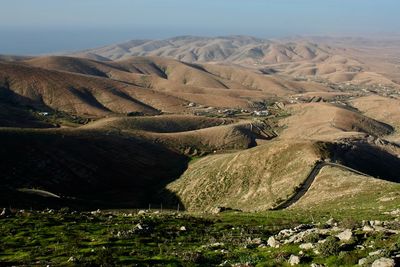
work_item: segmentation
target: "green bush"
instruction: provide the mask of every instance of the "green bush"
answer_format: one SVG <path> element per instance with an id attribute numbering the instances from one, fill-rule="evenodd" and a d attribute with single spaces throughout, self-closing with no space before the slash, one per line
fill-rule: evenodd
<path id="1" fill-rule="evenodd" d="M 338 254 L 340 250 L 340 245 L 338 239 L 332 236 L 328 236 L 330 237 L 327 237 L 325 242 L 318 245 L 318 250 L 321 254 L 323 256 L 327 257 L 329 256 Z"/>

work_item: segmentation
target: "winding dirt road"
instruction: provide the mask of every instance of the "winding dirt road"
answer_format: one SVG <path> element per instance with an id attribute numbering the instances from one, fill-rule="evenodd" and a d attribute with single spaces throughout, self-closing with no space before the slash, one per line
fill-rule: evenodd
<path id="1" fill-rule="evenodd" d="M 271 210 L 277 210 L 284 209 L 289 207 L 295 203 L 305 195 L 313 183 L 316 177 L 320 172 L 323 167 L 328 166 L 338 167 L 342 169 L 350 171 L 360 175 L 367 176 L 371 176 L 366 174 L 346 166 L 339 164 L 331 162 L 324 162 L 320 161 L 315 164 L 315 165 L 301 186 L 298 191 L 297 191 L 285 201 L 272 208 Z"/>

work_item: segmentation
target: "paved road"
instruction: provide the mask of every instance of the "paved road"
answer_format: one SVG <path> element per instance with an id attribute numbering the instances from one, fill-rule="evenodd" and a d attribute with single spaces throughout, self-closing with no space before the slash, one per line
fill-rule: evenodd
<path id="1" fill-rule="evenodd" d="M 328 166 L 338 167 L 342 169 L 350 171 L 360 175 L 367 176 L 371 176 L 356 170 L 340 164 L 329 162 L 317 162 L 307 177 L 305 181 L 301 186 L 299 190 L 285 201 L 277 206 L 272 208 L 272 210 L 277 210 L 284 209 L 289 207 L 295 203 L 305 195 L 311 186 L 317 176 L 323 167 Z"/>

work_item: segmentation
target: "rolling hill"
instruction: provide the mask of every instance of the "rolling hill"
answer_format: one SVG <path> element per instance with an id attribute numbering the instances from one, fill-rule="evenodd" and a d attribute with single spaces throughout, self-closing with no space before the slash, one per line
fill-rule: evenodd
<path id="1" fill-rule="evenodd" d="M 313 91 L 328 91 L 328 88 L 312 82 L 295 82 L 279 77 L 271 77 L 234 67 L 193 65 L 174 60 L 154 57 L 138 57 L 116 62 L 101 62 L 88 59 L 50 56 L 10 62 L 0 62 L 0 78 L 1 98 L 4 103 L 32 108 L 38 111 L 50 111 L 54 110 L 86 116 L 102 117 L 117 113 L 124 114 L 135 112 L 144 114 L 175 113 L 188 112 L 187 104 L 191 102 L 202 105 L 224 108 L 252 108 L 256 102 L 264 101 L 272 97 L 282 97 L 295 93 Z"/>
<path id="2" fill-rule="evenodd" d="M 375 72 L 376 64 L 369 65 L 365 54 L 369 47 L 359 48 L 354 43 L 346 49 L 343 44 L 324 40 L 265 40 L 248 37 L 233 36 L 217 38 L 182 37 L 159 41 L 144 40 L 91 50 L 70 56 L 46 56 L 34 57 L 0 56 L 0 149 L 2 181 L 0 202 L 24 207 L 28 204 L 85 207 L 129 207 L 142 208 L 151 203 L 177 204 L 190 211 L 212 211 L 219 206 L 247 211 L 264 210 L 278 207 L 295 199 L 288 207 L 303 207 L 317 201 L 315 190 L 327 193 L 324 202 L 330 203 L 345 195 L 345 201 L 365 199 L 366 194 L 376 194 L 376 190 L 392 190 L 399 181 L 398 164 L 400 149 L 397 143 L 399 130 L 398 103 L 393 76 L 396 72 Z M 358 190 L 348 190 L 336 195 L 326 185 L 351 187 L 359 183 Z M 349 179 L 334 179 L 336 173 Z M 353 87 L 348 81 L 359 84 Z"/>
<path id="3" fill-rule="evenodd" d="M 343 38 L 295 38 L 276 40 L 268 40 L 245 36 L 207 37 L 182 36 L 163 40 L 135 40 L 124 43 L 78 52 L 72 55 L 89 58 L 104 58 L 108 60 L 114 60 L 127 59 L 133 56 L 154 56 L 172 58 L 191 63 L 212 63 L 241 65 L 263 73 L 271 74 L 278 73 L 292 76 L 324 79 L 334 82 L 350 82 L 363 85 L 382 84 L 398 87 L 398 62 L 387 56 L 388 54 L 397 55 L 398 43 L 390 40 L 378 42 L 373 39 L 356 40 Z"/>
<path id="4" fill-rule="evenodd" d="M 312 208 L 328 203 L 333 204 L 343 196 L 342 202 L 361 201 L 371 194 L 378 196 L 381 189 L 390 190 L 392 195 L 399 188 L 400 174 L 396 166 L 400 162 L 399 158 L 392 154 L 383 150 L 377 146 L 362 142 L 324 142 L 289 140 L 280 140 L 243 151 L 227 154 L 209 156 L 191 164 L 181 177 L 167 185 L 168 189 L 176 194 L 188 210 L 197 211 L 212 211 L 219 207 L 235 209 L 246 211 L 257 211 L 270 209 L 287 200 L 300 189 L 307 179 L 316 164 L 333 161 L 338 167 L 324 167 L 311 185 L 310 190 L 292 207 L 305 206 Z M 328 183 L 332 183 L 316 192 L 315 187 L 322 187 Z M 326 192 L 322 199 L 318 196 L 319 192 Z M 342 177 L 333 177 L 334 173 L 340 173 Z M 371 202 L 365 201 L 366 206 L 371 205 Z M 360 177 L 359 172 L 366 174 Z M 338 191 L 341 186 L 346 187 Z"/>

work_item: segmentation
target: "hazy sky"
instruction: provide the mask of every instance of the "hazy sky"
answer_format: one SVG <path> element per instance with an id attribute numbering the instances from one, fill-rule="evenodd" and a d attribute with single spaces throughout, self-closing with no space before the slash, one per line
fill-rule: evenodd
<path id="1" fill-rule="evenodd" d="M 164 38 L 181 35 L 200 35 L 205 36 L 228 35 L 251 35 L 259 37 L 277 37 L 295 35 L 364 35 L 397 32 L 400 28 L 400 0 L 30 0 L 29 0 L 0 0 L 0 54 L 34 54 L 61 51 L 70 51 L 120 42 L 132 39 Z"/>

